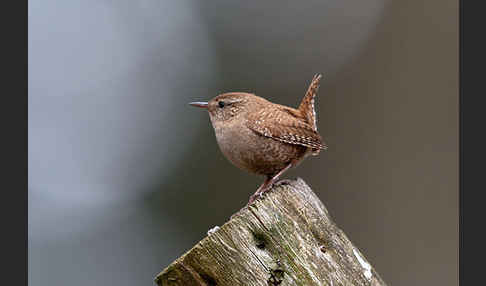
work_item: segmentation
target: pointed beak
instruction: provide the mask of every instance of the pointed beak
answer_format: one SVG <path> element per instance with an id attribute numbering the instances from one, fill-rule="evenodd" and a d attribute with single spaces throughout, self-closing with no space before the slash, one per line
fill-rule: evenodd
<path id="1" fill-rule="evenodd" d="M 193 102 L 189 103 L 189 105 L 201 108 L 208 108 L 208 102 Z"/>

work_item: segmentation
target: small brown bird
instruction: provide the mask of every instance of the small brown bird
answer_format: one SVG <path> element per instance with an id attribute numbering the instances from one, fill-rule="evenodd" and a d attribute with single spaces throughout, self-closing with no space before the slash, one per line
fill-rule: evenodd
<path id="1" fill-rule="evenodd" d="M 321 77 L 318 73 L 313 79 L 301 103 L 297 109 L 273 103 L 253 94 L 241 92 L 233 92 L 221 94 L 215 97 L 208 102 L 193 102 L 189 105 L 207 109 L 213 126 L 218 144 L 222 152 L 229 161 L 239 168 L 256 174 L 265 176 L 265 181 L 250 198 L 248 205 L 270 188 L 282 174 L 290 168 L 297 166 L 307 155 L 318 155 L 320 151 L 327 148 L 317 130 L 317 123 L 314 102 Z"/>

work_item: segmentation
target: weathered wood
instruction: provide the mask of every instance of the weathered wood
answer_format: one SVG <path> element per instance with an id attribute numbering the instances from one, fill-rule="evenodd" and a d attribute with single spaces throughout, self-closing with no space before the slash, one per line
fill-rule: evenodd
<path id="1" fill-rule="evenodd" d="M 158 285 L 170 286 L 181 285 L 226 285 L 230 286 L 243 285 L 247 286 L 300 285 L 386 285 L 360 252 L 334 223 L 324 205 L 302 179 L 291 181 L 286 180 L 280 182 L 262 198 L 247 208 L 242 209 L 220 228 L 208 233 L 208 236 L 162 271 L 155 280 Z"/>

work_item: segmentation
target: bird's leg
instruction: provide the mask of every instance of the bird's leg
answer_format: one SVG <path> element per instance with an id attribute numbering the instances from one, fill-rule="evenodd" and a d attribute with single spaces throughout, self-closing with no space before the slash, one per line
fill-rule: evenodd
<path id="1" fill-rule="evenodd" d="M 260 197 L 261 195 L 269 190 L 270 190 L 270 188 L 278 179 L 281 175 L 293 166 L 293 163 L 291 162 L 284 168 L 277 173 L 277 174 L 270 178 L 269 183 L 268 181 L 267 186 L 266 188 L 261 190 L 259 194 Z"/>
<path id="2" fill-rule="evenodd" d="M 286 167 L 281 170 L 275 175 L 271 176 L 267 176 L 265 180 L 262 184 L 252 196 L 251 196 L 247 205 L 249 205 L 254 202 L 257 198 L 262 196 L 262 194 L 268 191 L 271 187 L 278 179 L 282 174 L 293 166 L 293 164 L 291 161 Z"/>
<path id="3" fill-rule="evenodd" d="M 255 193 L 251 196 L 247 205 L 250 205 L 255 199 L 259 197 L 261 192 L 267 187 L 269 183 L 272 179 L 272 177 L 270 176 L 266 176 L 265 180 L 260 186 Z"/>

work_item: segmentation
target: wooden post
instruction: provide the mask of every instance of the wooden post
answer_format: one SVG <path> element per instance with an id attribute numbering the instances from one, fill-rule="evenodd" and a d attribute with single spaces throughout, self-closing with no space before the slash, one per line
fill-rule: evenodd
<path id="1" fill-rule="evenodd" d="M 286 180 L 278 182 L 262 199 L 258 200 L 248 208 L 242 209 L 220 228 L 216 228 L 208 232 L 208 236 L 162 271 L 154 280 L 158 285 L 171 286 L 182 285 L 186 286 L 197 285 L 258 286 L 315 285 L 386 285 L 360 252 L 334 223 L 323 204 L 301 178 L 292 181 Z"/>

